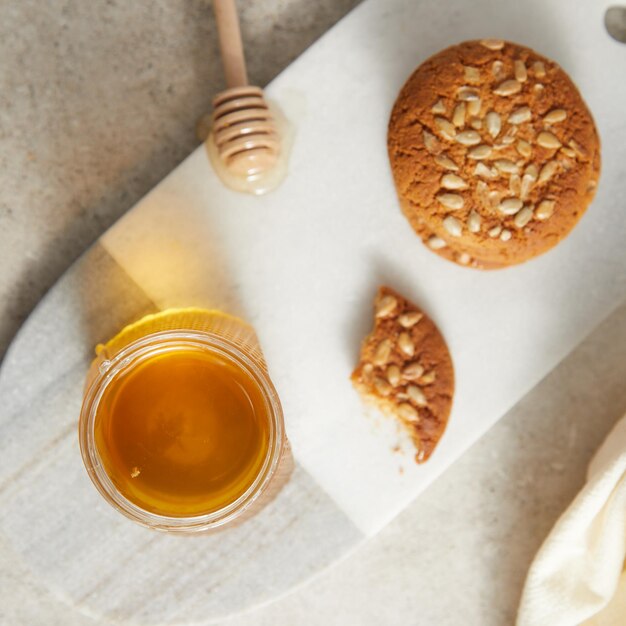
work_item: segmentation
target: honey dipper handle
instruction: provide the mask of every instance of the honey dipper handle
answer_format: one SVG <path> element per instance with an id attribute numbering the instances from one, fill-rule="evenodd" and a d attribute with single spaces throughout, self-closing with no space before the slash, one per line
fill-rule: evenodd
<path id="1" fill-rule="evenodd" d="M 238 17 L 235 0 L 212 0 L 218 28 L 219 40 L 227 87 L 230 88 L 248 85 L 248 80 Z"/>

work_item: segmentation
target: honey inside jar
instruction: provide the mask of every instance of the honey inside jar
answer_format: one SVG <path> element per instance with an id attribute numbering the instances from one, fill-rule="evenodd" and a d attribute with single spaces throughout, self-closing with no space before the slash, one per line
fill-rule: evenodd
<path id="1" fill-rule="evenodd" d="M 106 474 L 124 497 L 146 511 L 171 517 L 201 515 L 215 511 L 233 502 L 248 490 L 260 472 L 268 453 L 270 435 L 268 407 L 257 382 L 245 369 L 219 353 L 186 347 L 158 352 L 132 365 L 108 384 L 98 405 L 94 425 L 94 441 Z"/>

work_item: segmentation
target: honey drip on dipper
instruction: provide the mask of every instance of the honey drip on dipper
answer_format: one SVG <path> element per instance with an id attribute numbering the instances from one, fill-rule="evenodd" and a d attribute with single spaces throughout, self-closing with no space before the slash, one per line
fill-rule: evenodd
<path id="1" fill-rule="evenodd" d="M 291 135 L 288 123 L 277 107 L 268 104 L 260 87 L 249 86 L 238 18 L 234 0 L 214 0 L 214 8 L 218 27 L 220 47 L 226 81 L 228 88 L 213 99 L 214 113 L 204 116 L 198 123 L 198 135 L 206 144 L 210 159 L 216 172 L 224 184 L 233 189 L 254 194 L 261 194 L 276 188 L 285 177 L 289 144 Z"/>

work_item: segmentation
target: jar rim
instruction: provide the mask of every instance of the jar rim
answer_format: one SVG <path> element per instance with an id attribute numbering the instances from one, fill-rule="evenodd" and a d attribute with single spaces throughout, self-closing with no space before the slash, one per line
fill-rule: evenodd
<path id="1" fill-rule="evenodd" d="M 285 433 L 282 409 L 279 398 L 264 363 L 247 354 L 235 343 L 219 335 L 207 331 L 187 330 L 167 330 L 149 334 L 128 344 L 110 359 L 104 359 L 99 363 L 98 372 L 86 391 L 81 410 L 79 422 L 79 439 L 81 455 L 90 478 L 102 496 L 115 508 L 127 517 L 140 524 L 157 530 L 185 532 L 199 532 L 217 528 L 236 520 L 255 502 L 268 486 L 279 465 L 285 442 Z M 234 501 L 214 511 L 197 515 L 181 516 L 172 516 L 151 512 L 139 506 L 124 496 L 115 485 L 105 470 L 95 442 L 95 420 L 98 407 L 106 388 L 119 376 L 130 371 L 134 366 L 159 353 L 184 347 L 197 348 L 217 354 L 241 367 L 258 386 L 267 408 L 269 438 L 267 451 L 263 464 L 251 485 Z"/>

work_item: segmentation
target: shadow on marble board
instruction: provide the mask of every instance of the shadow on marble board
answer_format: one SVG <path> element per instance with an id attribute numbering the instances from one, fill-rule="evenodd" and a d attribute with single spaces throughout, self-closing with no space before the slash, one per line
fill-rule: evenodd
<path id="1" fill-rule="evenodd" d="M 116 331 L 124 324 L 142 314 L 154 310 L 154 306 L 101 247 L 96 245 L 83 255 L 40 303 L 24 325 L 12 344 L 0 369 L 0 495 L 21 476 L 33 470 L 46 458 L 68 443 L 77 446 L 76 432 L 86 371 L 94 355 L 94 344 Z M 115 297 L 111 297 L 111 290 L 115 290 Z"/>
<path id="2" fill-rule="evenodd" d="M 55 453 L 46 455 L 37 471 L 29 469 L 15 478 L 10 494 L 0 493 L 0 531 L 30 570 L 33 578 L 60 601 L 87 615 L 120 624 L 162 624 L 213 623 L 272 600 L 321 571 L 362 542 L 365 538 L 300 466 L 296 465 L 292 479 L 270 504 L 255 517 L 236 527 L 213 535 L 179 536 L 150 531 L 131 522 L 109 507 L 90 484 L 83 469 L 77 465 L 77 452 L 66 445 L 57 447 Z M 49 478 L 48 489 L 32 490 L 39 473 Z M 64 492 L 74 496 L 63 507 L 55 506 Z M 22 521 L 25 516 L 33 516 L 36 522 L 26 528 Z"/>
<path id="3" fill-rule="evenodd" d="M 133 281 L 101 245 L 96 244 L 81 262 L 81 271 L 75 274 L 74 292 L 76 296 L 77 311 L 79 322 L 76 329 L 78 339 L 93 349 L 96 344 L 107 341 L 126 325 L 135 321 L 144 315 L 158 311 L 157 307 Z"/>
<path id="4" fill-rule="evenodd" d="M 494 597 L 485 599 L 490 606 L 517 607 L 528 568 L 537 551 L 558 518 L 584 485 L 586 468 L 602 442 L 616 423 L 626 412 L 626 303 L 615 311 L 525 398 L 512 409 L 507 422 L 515 427 L 498 431 L 506 434 L 495 449 L 493 482 L 484 484 L 480 492 L 485 497 L 484 508 L 486 512 L 494 501 L 493 491 L 505 488 L 509 493 L 502 495 L 508 506 L 491 513 L 506 520 L 497 524 L 502 536 L 492 538 L 495 545 L 501 546 L 493 558 L 494 584 L 490 588 Z M 511 491 L 518 494 L 511 498 Z"/>
<path id="5" fill-rule="evenodd" d="M 23 405 L 32 402 L 45 389 L 77 367 L 85 371 L 93 358 L 95 344 L 111 337 L 126 324 L 145 314 L 156 310 L 154 305 L 101 246 L 97 243 L 85 253 L 40 303 L 22 327 L 10 347 L 0 368 L 0 400 L 3 414 L 10 414 Z"/>

